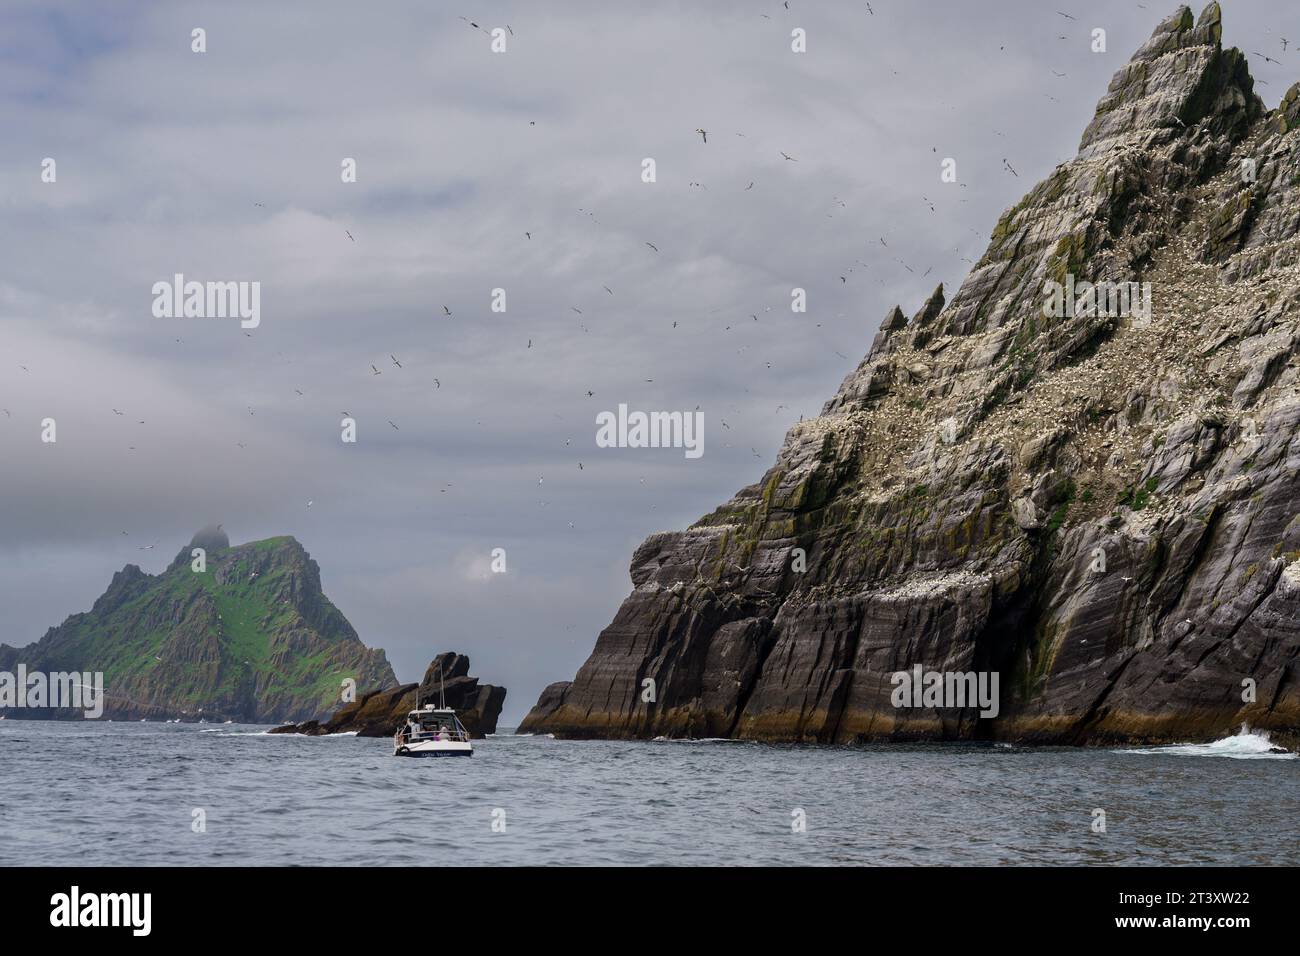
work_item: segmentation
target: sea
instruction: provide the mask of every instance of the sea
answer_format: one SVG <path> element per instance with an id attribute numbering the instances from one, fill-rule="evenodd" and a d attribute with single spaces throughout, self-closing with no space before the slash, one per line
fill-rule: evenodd
<path id="1" fill-rule="evenodd" d="M 571 741 L 505 732 L 476 742 L 473 758 L 394 758 L 390 739 L 275 735 L 260 726 L 0 720 L 0 865 L 188 865 L 773 865 L 1295 865 L 1300 863 L 1300 762 L 1293 753 L 1273 753 L 1268 737 L 1248 730 L 1207 745 L 1086 749 L 948 744 L 852 746 L 777 745 L 717 740 Z"/>

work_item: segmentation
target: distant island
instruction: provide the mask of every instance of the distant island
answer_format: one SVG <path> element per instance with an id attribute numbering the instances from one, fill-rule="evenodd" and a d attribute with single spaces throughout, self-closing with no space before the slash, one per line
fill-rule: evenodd
<path id="1" fill-rule="evenodd" d="M 28 672 L 95 671 L 104 672 L 104 718 L 277 723 L 328 718 L 344 700 L 345 681 L 354 682 L 356 698 L 399 686 L 384 651 L 367 647 L 344 616 L 322 593 L 318 565 L 292 536 L 275 537 L 232 547 L 225 531 L 217 526 L 202 529 L 161 574 L 151 576 L 132 564 L 119 571 L 89 612 L 73 615 L 26 648 L 0 645 L 0 671 L 12 672 L 22 663 Z M 6 717 L 73 719 L 83 717 L 78 709 L 0 707 Z"/>

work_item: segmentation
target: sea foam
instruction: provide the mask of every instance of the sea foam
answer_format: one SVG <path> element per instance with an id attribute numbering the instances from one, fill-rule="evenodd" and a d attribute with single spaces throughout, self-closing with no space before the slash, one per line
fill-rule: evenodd
<path id="1" fill-rule="evenodd" d="M 1147 754 L 1200 757 L 1225 757 L 1237 759 L 1297 759 L 1300 755 L 1290 752 L 1279 752 L 1279 748 L 1271 742 L 1268 732 L 1253 731 L 1244 723 L 1238 733 L 1210 743 L 1200 744 L 1184 744 L 1146 748 L 1121 750 L 1116 752 L 1131 754 Z"/>

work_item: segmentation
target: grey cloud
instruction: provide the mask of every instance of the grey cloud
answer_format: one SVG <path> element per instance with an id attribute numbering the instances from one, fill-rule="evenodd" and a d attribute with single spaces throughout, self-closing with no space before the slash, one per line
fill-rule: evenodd
<path id="1" fill-rule="evenodd" d="M 290 532 L 321 562 L 325 587 L 369 644 L 385 647 L 403 679 L 415 679 L 436 649 L 469 652 L 478 675 L 511 688 L 504 722 L 516 721 L 546 683 L 571 675 L 627 590 L 626 562 L 644 534 L 687 524 L 762 475 L 791 422 L 814 413 L 866 350 L 878 321 L 896 301 L 911 313 L 940 280 L 955 290 L 1002 211 L 1072 152 L 1110 77 L 1174 5 L 1095 2 L 1069 22 L 1039 3 L 881 2 L 850 4 L 499 4 L 465 13 L 514 30 L 509 54 L 495 56 L 452 7 L 422 3 L 128 4 L 101 9 L 31 0 L 0 12 L 4 222 L 0 252 L 0 462 L 0 592 L 9 643 L 25 643 L 92 600 L 126 561 L 156 571 L 208 520 L 224 521 L 236 541 Z M 151 283 L 173 275 L 262 282 L 263 325 L 247 337 L 232 320 L 158 320 L 149 315 Z M 595 448 L 595 414 L 618 404 L 706 412 L 706 455 Z M 1276 49 L 1281 5 L 1225 3 L 1225 39 L 1245 49 Z M 507 580 L 475 580 L 467 569 L 498 545 L 511 555 Z M 1300 71 L 1252 62 L 1272 104 Z M 359 419 L 363 439 L 351 449 L 338 442 L 340 411 Z M 960 187 L 938 182 L 942 157 L 957 158 Z M 58 447 L 39 443 L 39 420 L 59 419 Z M 190 27 L 207 28 L 209 53 L 189 53 Z M 809 53 L 789 53 L 789 29 L 807 28 Z M 1088 52 L 1091 27 L 1107 28 L 1109 53 Z M 359 183 L 338 182 L 342 157 L 358 159 Z M 58 159 L 58 184 L 38 182 L 42 157 Z M 808 289 L 809 313 L 790 313 L 791 287 Z M 639 182 L 642 157 L 657 159 L 659 183 Z M 508 312 L 489 311 L 494 287 L 507 289 Z"/>

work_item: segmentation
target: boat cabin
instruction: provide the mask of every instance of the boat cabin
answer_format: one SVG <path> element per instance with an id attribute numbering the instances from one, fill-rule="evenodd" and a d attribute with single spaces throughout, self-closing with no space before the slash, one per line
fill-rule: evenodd
<path id="1" fill-rule="evenodd" d="M 470 735 L 451 708 L 437 708 L 432 705 L 427 705 L 420 709 L 409 712 L 406 724 L 399 733 L 408 740 L 469 740 Z"/>

